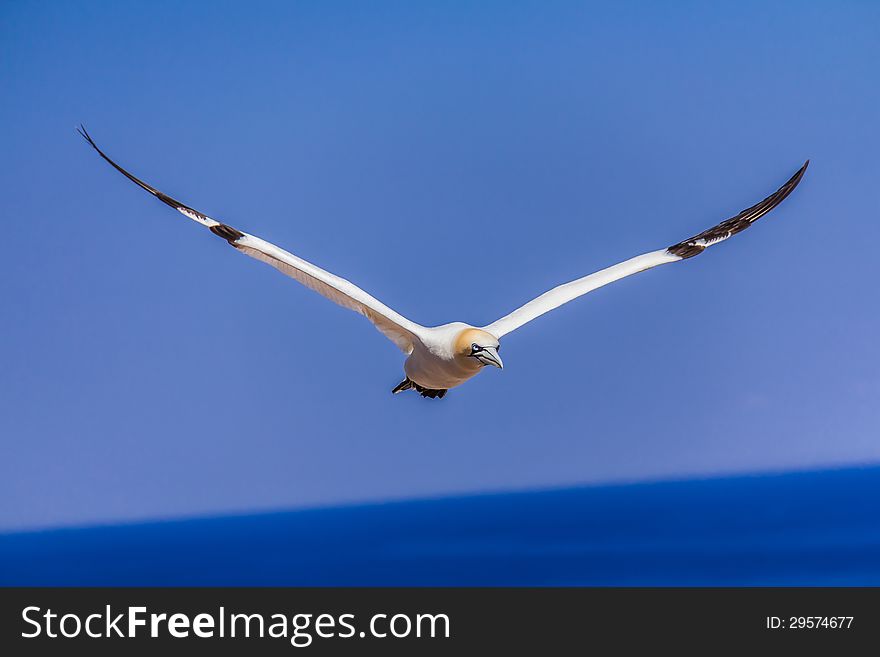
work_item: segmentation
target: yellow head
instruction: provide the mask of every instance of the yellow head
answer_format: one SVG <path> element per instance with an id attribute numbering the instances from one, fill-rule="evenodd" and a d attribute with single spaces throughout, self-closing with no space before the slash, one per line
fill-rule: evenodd
<path id="1" fill-rule="evenodd" d="M 471 359 L 483 366 L 490 365 L 503 369 L 503 363 L 498 353 L 500 346 L 499 340 L 488 332 L 474 328 L 469 328 L 464 330 L 457 336 L 455 344 L 455 352 L 457 357 Z"/>

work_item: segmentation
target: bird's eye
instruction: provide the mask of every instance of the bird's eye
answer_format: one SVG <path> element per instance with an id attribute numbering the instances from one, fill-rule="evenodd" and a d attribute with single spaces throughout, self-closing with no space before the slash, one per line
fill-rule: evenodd
<path id="1" fill-rule="evenodd" d="M 481 347 L 475 343 L 472 343 L 471 348 L 472 346 L 472 352 L 475 353 L 482 351 L 482 347 Z"/>

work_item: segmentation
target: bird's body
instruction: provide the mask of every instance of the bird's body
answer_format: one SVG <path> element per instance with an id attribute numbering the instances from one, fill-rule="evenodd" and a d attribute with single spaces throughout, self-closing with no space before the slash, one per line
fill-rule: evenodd
<path id="1" fill-rule="evenodd" d="M 404 364 L 404 371 L 408 380 L 427 390 L 439 392 L 459 386 L 480 372 L 484 365 L 481 361 L 468 355 L 474 344 L 495 345 L 496 355 L 499 344 L 497 338 L 480 329 L 461 322 L 454 322 L 446 325 L 430 328 L 424 328 Z M 498 357 L 498 366 L 502 363 Z"/>
<path id="2" fill-rule="evenodd" d="M 338 304 L 364 315 L 407 355 L 404 365 L 405 379 L 393 391 L 413 390 L 427 397 L 442 398 L 448 390 L 468 381 L 486 366 L 503 367 L 499 353 L 501 337 L 537 317 L 593 290 L 630 275 L 661 265 L 687 259 L 743 230 L 778 205 L 799 183 L 806 169 L 808 162 L 776 192 L 757 204 L 706 231 L 675 245 L 635 257 L 548 291 L 502 318 L 484 327 L 455 322 L 435 327 L 426 327 L 407 319 L 352 283 L 266 241 L 220 222 L 175 200 L 140 180 L 119 166 L 100 150 L 85 130 L 79 132 L 105 160 L 131 180 L 162 201 L 225 240 L 237 250 L 270 265 Z"/>

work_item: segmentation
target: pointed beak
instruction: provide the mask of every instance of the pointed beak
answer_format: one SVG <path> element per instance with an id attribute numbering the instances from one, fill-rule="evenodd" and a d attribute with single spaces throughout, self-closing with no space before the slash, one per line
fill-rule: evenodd
<path id="1" fill-rule="evenodd" d="M 491 365 L 503 370 L 503 363 L 495 347 L 484 347 L 477 357 L 485 365 Z"/>

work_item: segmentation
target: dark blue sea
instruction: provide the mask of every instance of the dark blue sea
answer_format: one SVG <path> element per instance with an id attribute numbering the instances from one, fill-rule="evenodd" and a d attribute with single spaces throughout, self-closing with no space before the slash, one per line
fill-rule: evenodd
<path id="1" fill-rule="evenodd" d="M 540 492 L 483 495 L 335 508 L 33 532 L 0 535 L 0 585 L 766 585 L 880 585 L 880 467 L 655 483 L 588 487 Z"/>

